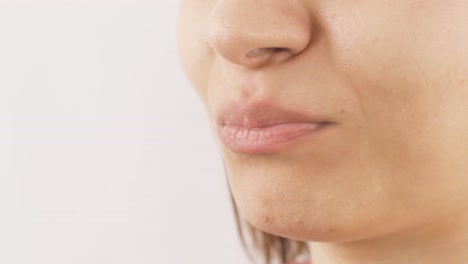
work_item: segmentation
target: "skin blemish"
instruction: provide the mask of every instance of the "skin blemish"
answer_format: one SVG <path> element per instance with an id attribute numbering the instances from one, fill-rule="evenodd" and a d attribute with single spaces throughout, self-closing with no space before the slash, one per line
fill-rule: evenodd
<path id="1" fill-rule="evenodd" d="M 270 217 L 265 213 L 262 213 L 261 216 L 261 220 L 266 223 L 268 223 L 270 221 Z"/>

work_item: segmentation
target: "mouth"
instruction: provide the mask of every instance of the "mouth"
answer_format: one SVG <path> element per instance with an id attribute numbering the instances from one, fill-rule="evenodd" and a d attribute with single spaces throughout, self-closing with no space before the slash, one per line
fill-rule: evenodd
<path id="1" fill-rule="evenodd" d="M 322 132 L 324 128 L 334 123 L 317 115 L 307 114 L 297 111 L 288 109 L 269 103 L 255 103 L 235 102 L 230 104 L 221 111 L 217 118 L 218 128 L 217 126 L 218 137 L 225 146 L 234 152 L 252 154 L 283 152 L 300 145 L 314 135 L 317 135 Z"/>
<path id="2" fill-rule="evenodd" d="M 225 146 L 235 152 L 251 154 L 281 152 L 298 145 L 304 136 L 318 133 L 325 126 L 329 123 L 287 123 L 263 127 L 245 127 L 233 125 L 229 125 L 219 126 L 218 133 L 219 137 Z"/>

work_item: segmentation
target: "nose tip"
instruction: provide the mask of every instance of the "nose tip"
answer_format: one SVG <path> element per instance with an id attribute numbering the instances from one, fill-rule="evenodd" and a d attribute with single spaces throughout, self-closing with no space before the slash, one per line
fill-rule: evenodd
<path id="1" fill-rule="evenodd" d="M 207 43 L 219 56 L 233 63 L 247 68 L 254 69 L 275 63 L 281 62 L 302 52 L 308 45 L 311 39 L 312 29 L 308 15 L 295 1 L 272 1 L 268 2 L 247 0 L 219 0 L 213 8 L 207 21 Z"/>

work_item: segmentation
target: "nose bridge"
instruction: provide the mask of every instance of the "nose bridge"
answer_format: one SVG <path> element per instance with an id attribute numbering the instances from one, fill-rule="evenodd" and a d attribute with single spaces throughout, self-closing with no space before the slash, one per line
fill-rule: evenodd
<path id="1" fill-rule="evenodd" d="M 250 68 L 256 68 L 268 63 L 286 59 L 299 53 L 307 47 L 311 39 L 312 29 L 309 16 L 305 8 L 301 7 L 299 2 L 291 0 L 221 0 L 216 2 L 208 18 L 206 30 L 208 43 L 218 55 L 235 64 Z"/>

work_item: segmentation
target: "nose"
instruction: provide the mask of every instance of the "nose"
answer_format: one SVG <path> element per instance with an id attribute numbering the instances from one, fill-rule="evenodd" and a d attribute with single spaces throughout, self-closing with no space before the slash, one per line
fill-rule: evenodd
<path id="1" fill-rule="evenodd" d="M 310 42 L 313 29 L 307 9 L 300 6 L 299 1 L 289 0 L 218 0 L 212 10 L 207 20 L 206 39 L 211 48 L 220 56 L 234 64 L 252 69 L 256 69 L 267 65 L 284 61 L 300 53 L 307 48 Z"/>

